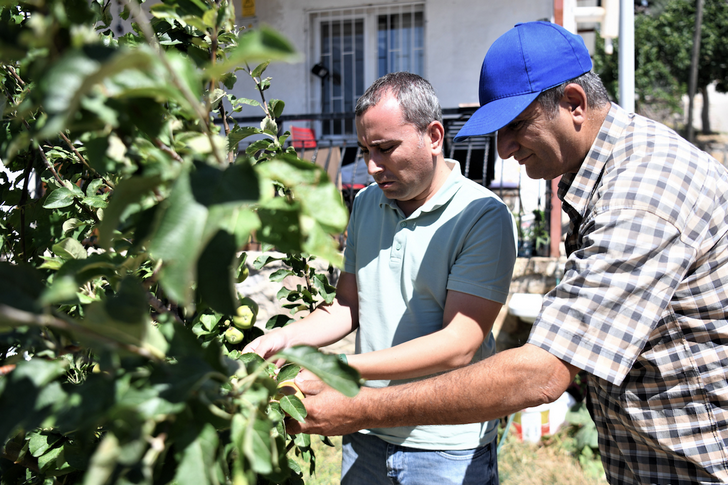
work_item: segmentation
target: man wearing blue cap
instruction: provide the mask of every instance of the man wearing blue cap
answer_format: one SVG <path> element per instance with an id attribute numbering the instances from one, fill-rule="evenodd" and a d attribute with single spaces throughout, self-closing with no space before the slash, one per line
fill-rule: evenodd
<path id="1" fill-rule="evenodd" d="M 309 415 L 303 430 L 329 435 L 373 425 L 461 423 L 491 419 L 559 398 L 580 369 L 589 373 L 588 405 L 599 432 L 600 453 L 610 484 L 659 484 L 728 483 L 728 223 L 728 172 L 715 160 L 661 124 L 627 112 L 609 101 L 601 81 L 591 71 L 591 60 L 581 38 L 551 23 L 533 22 L 518 25 L 494 42 L 485 58 L 480 79 L 480 108 L 458 134 L 460 138 L 497 131 L 499 156 L 516 158 L 533 178 L 552 179 L 561 175 L 558 194 L 571 221 L 566 241 L 568 257 L 563 280 L 546 298 L 526 344 L 465 368 L 414 384 L 381 390 L 364 390 L 355 399 L 346 399 L 312 381 L 301 382 Z"/>

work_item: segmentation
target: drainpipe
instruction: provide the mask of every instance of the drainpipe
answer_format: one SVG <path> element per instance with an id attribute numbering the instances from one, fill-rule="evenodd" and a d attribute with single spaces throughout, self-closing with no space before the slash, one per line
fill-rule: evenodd
<path id="1" fill-rule="evenodd" d="M 556 258 L 560 258 L 560 249 L 562 218 L 562 208 L 560 199 L 557 196 L 558 185 L 560 177 L 546 182 L 551 184 L 551 207 L 549 225 L 550 231 L 550 250 L 549 255 Z M 554 23 L 564 26 L 564 0 L 554 0 Z"/>
<path id="2" fill-rule="evenodd" d="M 635 65 L 634 24 L 634 5 L 633 0 L 620 0 L 621 4 L 619 20 L 619 97 L 619 102 L 620 106 L 630 113 L 635 111 L 635 81 L 634 77 Z"/>

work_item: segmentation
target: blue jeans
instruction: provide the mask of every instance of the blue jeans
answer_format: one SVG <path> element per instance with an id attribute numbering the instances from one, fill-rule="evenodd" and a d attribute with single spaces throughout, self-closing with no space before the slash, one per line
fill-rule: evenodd
<path id="1" fill-rule="evenodd" d="M 497 465 L 496 440 L 489 444 L 475 449 L 435 451 L 418 449 L 390 444 L 374 436 L 358 433 L 343 436 L 341 485 L 430 485 L 464 484 L 499 485 Z"/>

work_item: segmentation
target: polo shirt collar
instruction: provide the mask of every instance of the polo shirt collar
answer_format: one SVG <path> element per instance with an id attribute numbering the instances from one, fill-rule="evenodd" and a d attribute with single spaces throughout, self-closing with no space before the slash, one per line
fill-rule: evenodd
<path id="1" fill-rule="evenodd" d="M 564 209 L 572 220 L 576 217 L 581 218 L 585 215 L 589 201 L 602 175 L 605 166 L 612 154 L 615 144 L 629 123 L 629 116 L 628 112 L 613 102 L 610 109 L 591 148 L 577 173 L 567 173 L 562 176 L 558 189 L 558 196 L 564 203 Z"/>
<path id="2" fill-rule="evenodd" d="M 451 159 L 445 159 L 445 162 L 453 168 L 440 189 L 435 194 L 435 195 L 414 211 L 407 219 L 417 218 L 423 213 L 431 212 L 435 211 L 450 201 L 458 191 L 462 185 L 464 178 L 461 172 L 459 162 Z M 388 206 L 394 210 L 403 217 L 403 213 L 397 204 L 397 200 L 390 200 L 381 191 L 379 203 L 380 207 Z"/>

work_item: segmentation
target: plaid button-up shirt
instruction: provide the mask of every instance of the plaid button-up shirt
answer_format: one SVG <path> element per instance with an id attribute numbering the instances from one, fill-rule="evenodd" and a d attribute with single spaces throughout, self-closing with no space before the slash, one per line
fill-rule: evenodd
<path id="1" fill-rule="evenodd" d="M 728 236 L 728 172 L 716 160 L 692 146 L 667 127 L 613 106 L 578 173 L 563 175 L 558 194 L 571 221 L 567 241 L 568 258 L 562 283 L 546 296 L 541 314 L 533 328 L 529 342 L 590 373 L 588 403 L 599 432 L 599 445 L 607 476 L 611 484 L 669 484 L 728 483 Z"/>

